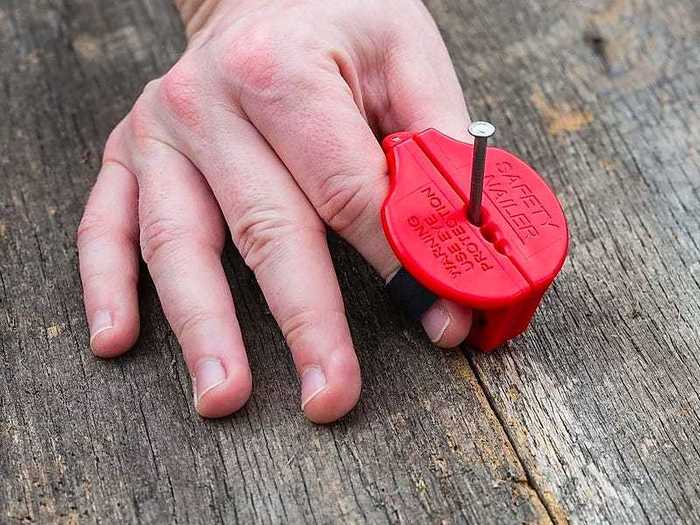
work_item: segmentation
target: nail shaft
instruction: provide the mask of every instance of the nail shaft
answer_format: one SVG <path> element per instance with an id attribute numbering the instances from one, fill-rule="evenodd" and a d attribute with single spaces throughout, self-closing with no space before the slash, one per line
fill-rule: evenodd
<path id="1" fill-rule="evenodd" d="M 471 178 L 470 197 L 468 211 L 467 215 L 470 222 L 477 226 L 481 226 L 481 209 L 484 181 L 488 138 L 492 136 L 495 132 L 495 128 L 491 123 L 478 121 L 471 124 L 469 128 L 469 132 L 474 138 L 474 142 L 472 162 Z"/>
<path id="2" fill-rule="evenodd" d="M 474 143 L 472 169 L 471 182 L 470 198 L 468 215 L 469 221 L 478 226 L 481 224 L 481 208 L 485 167 L 485 160 L 487 144 L 487 139 L 483 138 L 476 138 Z"/>

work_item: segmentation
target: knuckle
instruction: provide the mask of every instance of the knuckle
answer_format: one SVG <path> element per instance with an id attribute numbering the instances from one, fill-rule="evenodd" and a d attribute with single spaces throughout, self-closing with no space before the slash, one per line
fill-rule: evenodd
<path id="1" fill-rule="evenodd" d="M 276 211 L 265 207 L 260 207 L 243 214 L 241 218 L 237 221 L 232 229 L 233 239 L 248 267 L 255 271 L 277 251 L 282 237 L 291 231 L 293 227 L 292 223 Z"/>
<path id="2" fill-rule="evenodd" d="M 131 246 L 135 246 L 137 232 L 128 227 L 115 223 L 108 215 L 110 210 L 101 210 L 94 206 L 89 205 L 84 212 L 77 229 L 76 234 L 77 243 L 79 249 L 94 243 L 104 241 L 109 241 L 120 244 L 127 244 Z"/>
<path id="3" fill-rule="evenodd" d="M 259 104 L 277 104 L 289 94 L 299 90 L 293 88 L 311 80 L 311 75 L 306 73 L 305 60 L 300 60 L 299 52 L 293 50 L 300 47 L 281 37 L 284 33 L 277 31 L 273 25 L 264 24 L 258 27 L 247 29 L 231 39 L 222 55 L 224 75 L 233 85 L 242 104 L 247 100 Z"/>
<path id="4" fill-rule="evenodd" d="M 76 243 L 82 258 L 89 250 L 94 254 L 102 254 L 106 244 L 119 245 L 123 248 L 128 246 L 129 254 L 136 245 L 136 232 L 132 232 L 127 229 L 122 229 L 110 223 L 107 217 L 101 212 L 86 210 L 82 217 L 76 232 Z M 91 265 L 91 270 L 81 269 L 81 277 L 85 283 L 112 277 L 111 272 L 102 269 L 100 265 Z M 120 276 L 120 279 L 135 282 L 138 278 L 138 270 L 137 266 L 127 266 L 124 274 Z"/>
<path id="5" fill-rule="evenodd" d="M 217 315 L 213 312 L 206 311 L 196 307 L 184 308 L 181 314 L 172 319 L 172 326 L 176 336 L 181 342 L 192 336 L 205 331 L 207 326 L 213 321 L 217 320 Z"/>
<path id="6" fill-rule="evenodd" d="M 77 242 L 79 249 L 105 237 L 109 234 L 109 230 L 106 219 L 99 213 L 86 210 L 82 217 L 77 230 Z"/>
<path id="7" fill-rule="evenodd" d="M 126 117 L 119 122 L 119 123 L 111 132 L 105 144 L 103 156 L 103 163 L 107 162 L 111 159 L 117 158 L 122 150 L 122 131 L 126 121 Z"/>
<path id="8" fill-rule="evenodd" d="M 318 326 L 323 324 L 324 317 L 328 318 L 328 312 L 324 314 L 317 309 L 307 308 L 302 308 L 291 314 L 284 322 L 280 323 L 280 328 L 288 344 L 291 348 L 295 347 L 298 341 L 303 339 L 305 335 Z"/>
<path id="9" fill-rule="evenodd" d="M 151 81 L 142 94 L 134 104 L 131 110 L 124 121 L 124 128 L 130 137 L 138 143 L 152 139 L 157 134 L 158 122 L 151 93 L 155 88 L 151 86 L 159 85 L 159 80 L 155 81 Z"/>
<path id="10" fill-rule="evenodd" d="M 243 213 L 240 218 L 232 226 L 231 230 L 233 239 L 247 266 L 255 272 L 257 270 L 276 256 L 283 256 L 284 243 L 292 236 L 296 235 L 306 227 L 286 217 L 279 210 L 263 206 L 258 206 Z M 321 224 L 313 224 L 305 228 L 321 228 Z"/>
<path id="11" fill-rule="evenodd" d="M 321 309 L 307 305 L 304 306 L 299 306 L 290 311 L 288 316 L 280 322 L 280 328 L 289 346 L 292 350 L 299 348 L 298 344 L 302 344 L 321 329 L 326 330 L 331 330 L 338 326 L 346 325 L 347 321 L 344 309 L 341 304 L 335 307 Z"/>
<path id="12" fill-rule="evenodd" d="M 256 97 L 269 97 L 274 95 L 283 82 L 286 74 L 286 67 L 275 50 L 271 49 L 265 45 L 248 49 L 237 46 L 229 52 L 226 65 L 227 69 L 233 76 L 234 80 L 238 85 L 241 96 Z"/>
<path id="13" fill-rule="evenodd" d="M 317 210 L 322 219 L 338 234 L 343 235 L 354 225 L 365 220 L 370 213 L 377 212 L 373 206 L 372 191 L 367 190 L 370 185 L 358 181 L 357 177 L 344 170 L 339 170 L 325 178 L 320 189 L 321 201 L 317 206 Z"/>
<path id="14" fill-rule="evenodd" d="M 161 79 L 156 88 L 156 94 L 157 98 L 167 112 L 184 125 L 196 128 L 202 121 L 202 96 L 203 88 L 201 78 L 195 67 L 188 61 L 181 60 L 167 73 Z"/>
<path id="15" fill-rule="evenodd" d="M 187 242 L 191 239 L 191 233 L 184 227 L 175 220 L 162 218 L 156 218 L 146 221 L 142 224 L 140 234 L 140 245 L 141 251 L 144 261 L 148 264 L 154 261 L 157 257 L 166 256 L 175 252 Z"/>
<path id="16" fill-rule="evenodd" d="M 278 37 L 269 30 L 268 24 L 260 24 L 233 32 L 221 41 L 222 48 L 218 54 L 221 58 L 224 69 L 237 77 L 247 72 L 262 72 L 270 66 L 278 66 L 278 58 L 279 50 L 277 45 Z"/>

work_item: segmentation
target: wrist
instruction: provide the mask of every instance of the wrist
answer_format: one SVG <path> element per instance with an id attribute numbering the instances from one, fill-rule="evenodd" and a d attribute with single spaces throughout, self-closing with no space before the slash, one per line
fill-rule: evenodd
<path id="1" fill-rule="evenodd" d="M 190 38 L 203 27 L 212 14 L 216 7 L 220 2 L 220 0 L 175 0 L 176 7 L 185 26 L 187 37 Z"/>

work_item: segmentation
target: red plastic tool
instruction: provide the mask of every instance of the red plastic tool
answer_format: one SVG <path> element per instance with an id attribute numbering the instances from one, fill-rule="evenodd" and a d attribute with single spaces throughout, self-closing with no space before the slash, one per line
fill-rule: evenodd
<path id="1" fill-rule="evenodd" d="M 386 236 L 403 267 L 423 286 L 439 296 L 473 308 L 475 312 L 474 323 L 467 343 L 488 352 L 525 331 L 543 295 L 562 267 L 568 250 L 568 228 L 561 206 L 552 191 L 534 170 L 515 156 L 503 150 L 489 147 L 487 151 L 480 227 L 473 224 L 467 218 L 470 189 L 473 146 L 450 138 L 433 129 L 417 133 L 397 133 L 384 138 L 383 147 L 388 159 L 391 187 L 382 209 L 382 219 Z"/>

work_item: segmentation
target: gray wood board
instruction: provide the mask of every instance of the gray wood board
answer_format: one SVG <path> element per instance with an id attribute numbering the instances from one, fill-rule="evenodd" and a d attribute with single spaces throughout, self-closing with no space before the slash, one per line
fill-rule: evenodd
<path id="1" fill-rule="evenodd" d="M 473 116 L 491 116 L 500 129 L 497 142 L 532 162 L 560 196 L 571 224 L 571 257 L 551 292 L 547 295 L 532 330 L 505 350 L 492 355 L 469 354 L 469 359 L 538 493 L 556 518 L 568 515 L 574 522 L 679 522 L 700 520 L 699 496 L 700 370 L 699 354 L 700 212 L 700 118 L 700 4 L 692 1 L 598 1 L 574 3 L 556 1 L 479 3 L 432 2 L 457 63 Z M 452 31 L 456 20 L 468 21 Z"/>
<path id="2" fill-rule="evenodd" d="M 103 362 L 90 356 L 73 239 L 84 201 L 96 173 L 105 137 L 149 79 L 166 70 L 184 45 L 180 24 L 169 2 L 16 1 L 0 10 L 3 96 L 0 100 L 2 159 L 2 262 L 2 332 L 0 458 L 0 522 L 193 522 L 368 521 L 375 522 L 460 520 L 486 522 L 547 520 L 547 515 L 463 354 L 438 352 L 390 307 L 378 280 L 348 248 L 334 240 L 336 259 L 366 380 L 362 402 L 350 417 L 335 426 L 317 427 L 305 420 L 298 406 L 298 382 L 287 349 L 251 275 L 231 248 L 225 258 L 254 371 L 255 392 L 248 406 L 236 416 L 219 421 L 202 421 L 192 408 L 189 380 L 176 342 L 162 316 L 151 281 L 142 279 L 143 334 L 136 348 L 124 359 Z"/>

